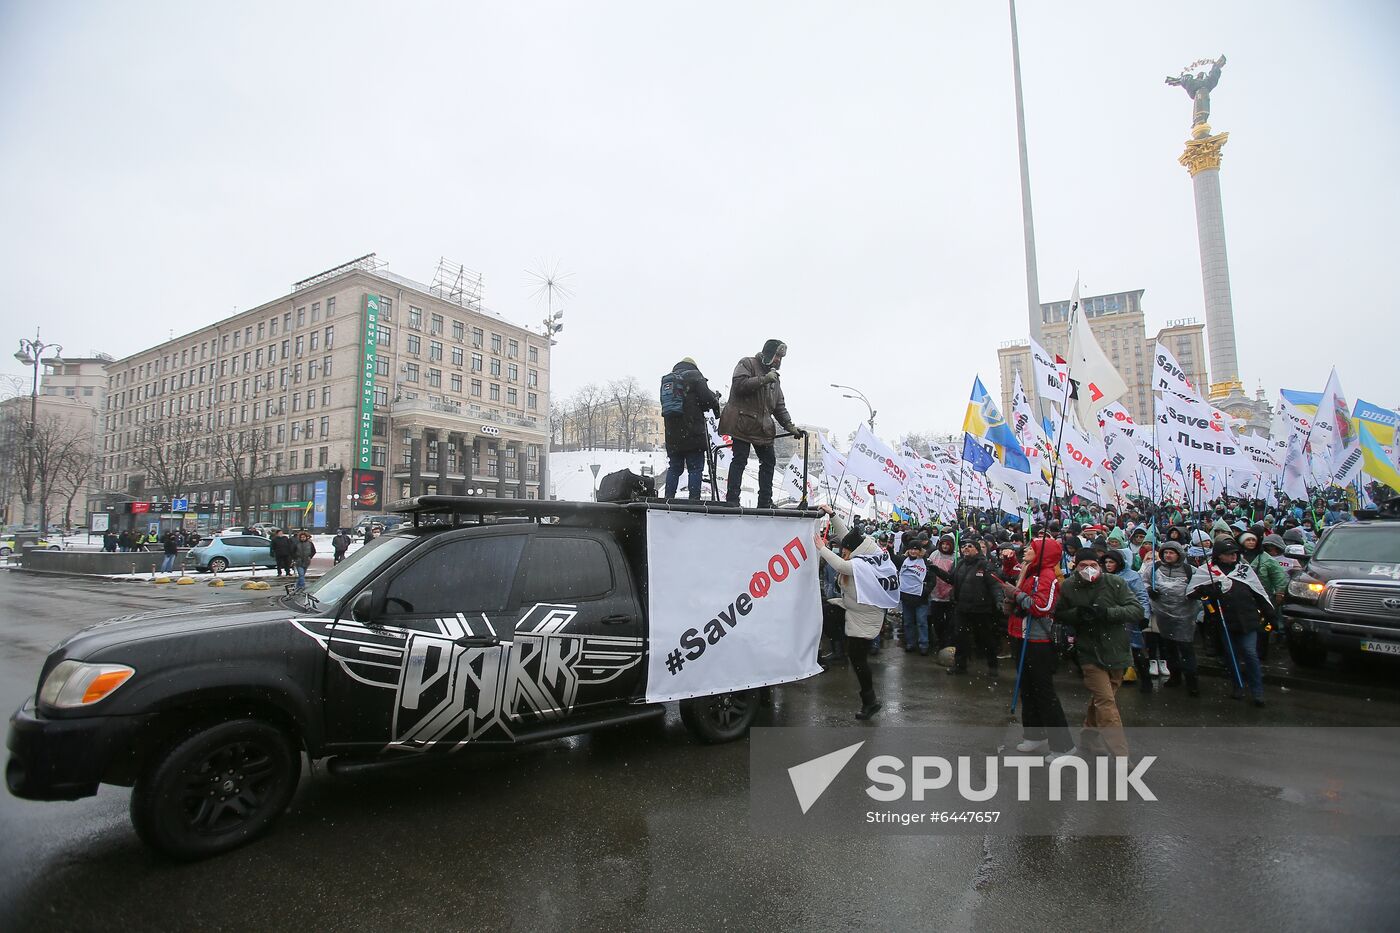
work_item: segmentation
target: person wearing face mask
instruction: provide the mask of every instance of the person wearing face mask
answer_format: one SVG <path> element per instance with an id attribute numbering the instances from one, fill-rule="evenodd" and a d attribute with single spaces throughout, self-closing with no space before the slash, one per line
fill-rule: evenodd
<path id="1" fill-rule="evenodd" d="M 788 346 L 780 340 L 769 339 L 757 355 L 741 359 L 734 370 L 730 394 L 719 419 L 719 433 L 732 437 L 733 445 L 726 492 L 726 503 L 739 505 L 743 474 L 751 452 L 756 452 L 759 462 L 757 507 L 770 509 L 773 505 L 773 483 L 776 459 L 774 444 L 776 434 L 774 419 L 787 432 L 801 439 L 806 433 L 796 426 L 786 408 L 784 395 L 779 382 L 779 371 Z"/>
<path id="2" fill-rule="evenodd" d="M 1158 632 L 1170 675 L 1162 686 L 1176 689 L 1184 680 L 1189 696 L 1199 696 L 1198 669 L 1194 641 L 1196 624 L 1201 610 L 1199 600 L 1188 595 L 1203 574 L 1187 561 L 1185 549 L 1177 541 L 1164 541 L 1160 548 L 1159 556 L 1144 564 L 1141 575 L 1146 582 L 1152 610 L 1152 623 Z"/>
<path id="3" fill-rule="evenodd" d="M 1074 627 L 1076 634 L 1075 650 L 1083 671 L 1083 679 L 1091 694 L 1080 743 L 1086 751 L 1097 751 L 1100 743 L 1114 756 L 1128 756 L 1128 747 L 1116 701 L 1116 693 L 1131 662 L 1127 625 L 1139 623 L 1144 610 L 1122 577 L 1104 573 L 1097 551 L 1085 549 L 1076 554 L 1071 575 L 1065 581 L 1055 620 Z"/>

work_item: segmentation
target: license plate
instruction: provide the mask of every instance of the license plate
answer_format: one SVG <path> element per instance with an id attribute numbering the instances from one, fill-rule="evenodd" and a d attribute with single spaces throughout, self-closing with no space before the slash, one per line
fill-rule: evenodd
<path id="1" fill-rule="evenodd" d="M 1394 655 L 1400 655 L 1400 642 L 1389 642 L 1369 641 L 1363 640 L 1360 645 L 1361 651 Z"/>

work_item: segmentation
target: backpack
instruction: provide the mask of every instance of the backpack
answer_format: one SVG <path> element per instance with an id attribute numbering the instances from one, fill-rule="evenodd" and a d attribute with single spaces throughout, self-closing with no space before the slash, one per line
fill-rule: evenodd
<path id="1" fill-rule="evenodd" d="M 662 376 L 660 384 L 660 403 L 663 416 L 680 415 L 684 412 L 685 384 L 681 374 L 673 371 Z"/>

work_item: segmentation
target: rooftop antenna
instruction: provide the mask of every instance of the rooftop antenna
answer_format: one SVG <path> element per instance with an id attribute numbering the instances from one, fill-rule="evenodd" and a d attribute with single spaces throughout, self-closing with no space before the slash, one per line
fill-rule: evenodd
<path id="1" fill-rule="evenodd" d="M 573 297 L 574 291 L 564 282 L 573 276 L 573 272 L 561 272 L 561 264 L 556 261 L 552 266 L 546 261 L 542 260 L 537 271 L 526 270 L 529 285 L 535 286 L 531 296 L 539 303 L 542 299 L 546 306 L 546 317 L 543 322 L 544 333 L 551 338 L 551 346 L 558 342 L 552 339 L 554 334 L 562 330 L 563 308 L 556 312 L 553 306 L 556 298 L 563 301 Z"/>

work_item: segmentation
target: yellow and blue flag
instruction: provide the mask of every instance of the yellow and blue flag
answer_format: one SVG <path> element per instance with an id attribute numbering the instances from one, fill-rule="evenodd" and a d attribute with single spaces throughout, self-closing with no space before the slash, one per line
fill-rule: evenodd
<path id="1" fill-rule="evenodd" d="M 995 446 L 1002 462 L 1010 469 L 1029 474 L 1031 470 L 1029 460 L 1013 430 L 1001 415 L 979 377 L 975 377 L 974 384 L 965 417 L 963 428 L 965 433 L 985 438 Z"/>
<path id="2" fill-rule="evenodd" d="M 1369 476 L 1400 493 L 1400 470 L 1390 463 L 1380 443 L 1372 432 L 1369 421 L 1358 421 L 1357 425 L 1359 442 L 1362 454 L 1362 469 Z"/>
<path id="3" fill-rule="evenodd" d="M 1358 399 L 1353 406 L 1352 416 L 1355 420 L 1367 422 L 1367 426 L 1375 439 L 1383 446 L 1392 446 L 1395 442 L 1397 424 L 1400 424 L 1400 416 L 1395 411 Z"/>

